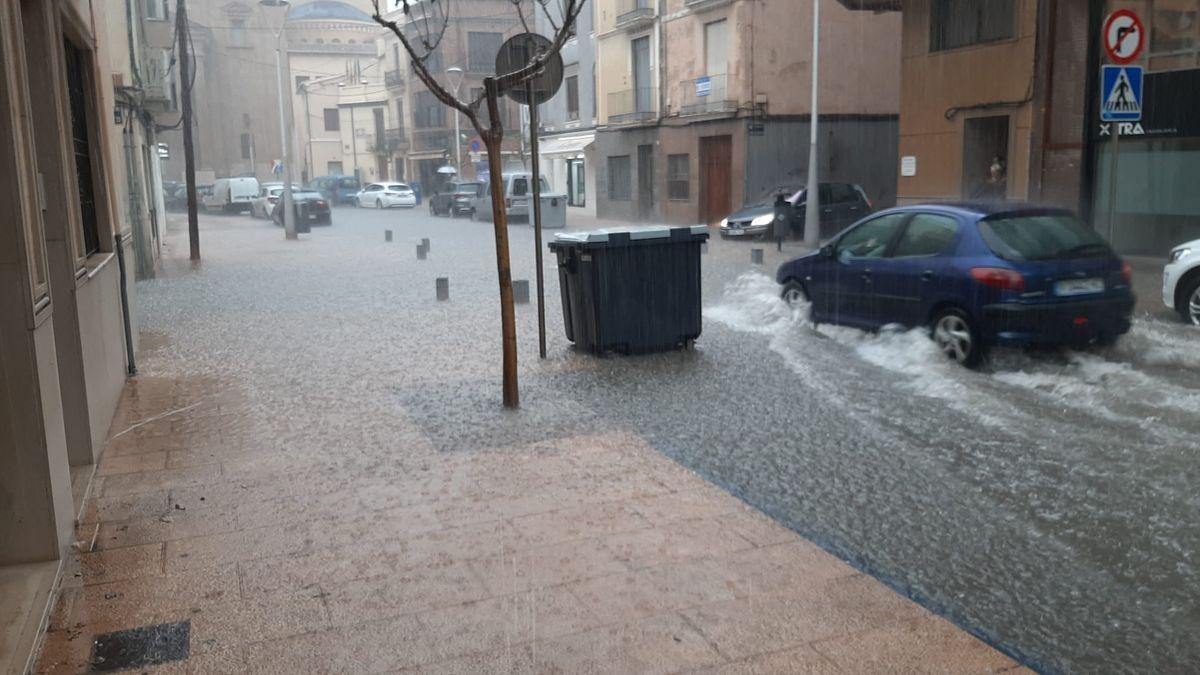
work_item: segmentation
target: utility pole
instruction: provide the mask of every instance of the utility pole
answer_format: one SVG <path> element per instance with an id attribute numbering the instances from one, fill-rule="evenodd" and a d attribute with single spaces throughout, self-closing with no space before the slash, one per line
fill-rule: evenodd
<path id="1" fill-rule="evenodd" d="M 818 247 L 820 235 L 820 212 L 818 168 L 818 94 L 819 72 L 819 0 L 813 0 L 812 72 L 810 123 L 810 140 L 805 210 L 804 245 L 812 250 Z"/>
<path id="2" fill-rule="evenodd" d="M 199 233 L 193 138 L 191 77 L 186 0 L 177 0 L 176 31 L 178 39 L 178 58 L 182 97 L 182 124 L 187 201 L 190 260 L 194 262 L 200 261 Z"/>

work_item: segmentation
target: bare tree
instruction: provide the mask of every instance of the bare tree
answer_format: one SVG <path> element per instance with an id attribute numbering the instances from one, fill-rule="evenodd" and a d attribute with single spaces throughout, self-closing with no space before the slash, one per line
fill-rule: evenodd
<path id="1" fill-rule="evenodd" d="M 507 228 L 507 217 L 503 199 L 501 146 L 504 133 L 498 100 L 500 94 L 520 86 L 541 73 L 547 60 L 560 51 L 563 45 L 574 33 L 574 24 L 587 0 L 509 0 L 525 31 L 531 32 L 525 14 L 524 6 L 543 13 L 554 32 L 549 49 L 535 55 L 529 64 L 516 72 L 485 78 L 483 94 L 469 100 L 460 100 L 443 86 L 429 70 L 426 61 L 439 46 L 452 17 L 455 0 L 393 0 L 395 8 L 401 8 L 406 26 L 386 18 L 380 8 L 381 0 L 372 0 L 374 10 L 373 19 L 396 36 L 409 56 L 414 73 L 439 101 L 465 115 L 477 132 L 487 150 L 501 310 L 503 358 L 503 403 L 508 408 L 519 408 L 515 316 Z M 480 105 L 486 105 L 486 118 L 481 118 Z"/>

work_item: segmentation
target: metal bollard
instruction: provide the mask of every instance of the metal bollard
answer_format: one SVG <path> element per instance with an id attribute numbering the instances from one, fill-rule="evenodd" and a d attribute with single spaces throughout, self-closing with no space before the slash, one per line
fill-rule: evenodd
<path id="1" fill-rule="evenodd" d="M 752 248 L 751 251 L 751 260 L 752 264 L 761 265 L 763 264 L 763 249 L 759 248 Z"/>
<path id="2" fill-rule="evenodd" d="M 530 300 L 529 281 L 527 280 L 513 280 L 513 286 L 514 300 L 515 304 L 528 304 Z"/>
<path id="3" fill-rule="evenodd" d="M 430 249 L 430 240 L 427 238 L 422 238 L 421 243 L 421 244 L 425 249 L 428 252 Z"/>
<path id="4" fill-rule="evenodd" d="M 427 252 L 423 245 L 418 245 L 416 251 L 418 260 L 426 260 Z"/>
<path id="5" fill-rule="evenodd" d="M 445 301 L 449 300 L 449 279 L 446 277 L 436 278 L 436 295 L 438 301 Z"/>
<path id="6" fill-rule="evenodd" d="M 392 242 L 393 240 L 393 231 L 389 229 L 388 229 L 386 230 L 385 231 L 385 242 Z"/>

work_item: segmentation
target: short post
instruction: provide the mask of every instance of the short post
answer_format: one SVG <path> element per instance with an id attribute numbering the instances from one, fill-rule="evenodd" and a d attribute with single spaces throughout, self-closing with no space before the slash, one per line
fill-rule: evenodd
<path id="1" fill-rule="evenodd" d="M 752 264 L 759 265 L 763 264 L 763 248 L 752 248 L 751 251 L 751 260 Z"/>
<path id="2" fill-rule="evenodd" d="M 422 238 L 421 243 L 422 247 L 428 252 L 430 249 L 430 240 L 427 238 Z"/>
<path id="3" fill-rule="evenodd" d="M 385 242 L 389 242 L 389 243 L 393 241 L 393 231 L 389 229 L 385 230 Z"/>
<path id="4" fill-rule="evenodd" d="M 530 300 L 529 285 L 529 280 L 513 280 L 514 302 L 517 304 L 528 304 Z"/>
<path id="5" fill-rule="evenodd" d="M 435 279 L 436 287 L 436 296 L 438 301 L 449 301 L 449 281 L 448 277 L 440 277 Z"/>
<path id="6" fill-rule="evenodd" d="M 419 260 L 425 260 L 427 255 L 427 251 L 423 245 L 418 245 L 416 251 L 418 261 Z"/>

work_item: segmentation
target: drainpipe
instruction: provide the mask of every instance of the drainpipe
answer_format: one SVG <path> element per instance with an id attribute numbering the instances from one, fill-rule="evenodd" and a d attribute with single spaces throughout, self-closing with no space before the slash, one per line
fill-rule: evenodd
<path id="1" fill-rule="evenodd" d="M 129 305 L 127 286 L 127 277 L 126 264 L 121 234 L 117 232 L 114 236 L 115 251 L 118 263 L 119 279 L 119 286 L 126 351 L 127 361 L 127 376 L 132 377 L 137 374 L 133 345 Z"/>
<path id="2" fill-rule="evenodd" d="M 1084 220 L 1094 226 L 1094 203 L 1097 147 L 1094 138 L 1095 125 L 1098 119 L 1099 76 L 1100 62 L 1099 45 L 1104 11 L 1104 0 L 1090 0 L 1088 4 L 1088 27 L 1086 65 L 1084 119 L 1081 127 L 1083 131 L 1080 180 L 1079 211 Z"/>

